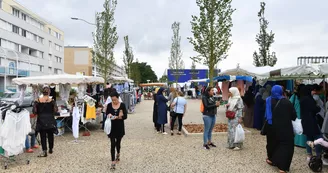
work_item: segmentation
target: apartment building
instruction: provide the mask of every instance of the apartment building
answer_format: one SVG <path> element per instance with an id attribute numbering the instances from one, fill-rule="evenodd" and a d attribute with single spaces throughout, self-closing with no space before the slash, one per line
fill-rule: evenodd
<path id="1" fill-rule="evenodd" d="M 65 46 L 64 51 L 64 72 L 68 74 L 82 74 L 87 76 L 91 76 L 93 75 L 92 70 L 92 56 L 91 51 L 92 49 L 86 46 Z"/>
<path id="2" fill-rule="evenodd" d="M 297 65 L 312 64 L 328 63 L 328 56 L 301 56 L 303 57 L 298 57 L 297 60 Z"/>
<path id="3" fill-rule="evenodd" d="M 93 49 L 86 46 L 65 46 L 64 51 L 64 72 L 70 74 L 81 74 L 89 76 L 94 76 L 101 77 L 99 68 L 97 68 L 93 65 L 92 61 L 92 57 L 91 50 Z M 112 69 L 111 76 L 122 77 L 126 77 L 126 73 L 124 69 L 124 67 L 122 67 L 116 64 L 112 64 Z"/>
<path id="4" fill-rule="evenodd" d="M 13 0 L 0 0 L 0 92 L 4 92 L 6 90 L 14 90 L 17 88 L 11 84 L 11 80 L 16 77 L 35 76 L 53 74 L 59 74 L 63 72 L 64 66 L 64 32 L 44 19 Z"/>

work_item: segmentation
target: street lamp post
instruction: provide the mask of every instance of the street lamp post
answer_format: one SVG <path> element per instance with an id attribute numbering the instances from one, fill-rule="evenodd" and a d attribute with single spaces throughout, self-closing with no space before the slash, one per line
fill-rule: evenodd
<path id="1" fill-rule="evenodd" d="M 92 23 L 80 18 L 75 17 L 71 17 L 72 20 L 79 20 L 84 22 L 90 25 L 96 26 L 96 24 Z M 94 71 L 94 75 L 92 76 L 97 77 L 97 67 L 93 62 Z"/>
<path id="2" fill-rule="evenodd" d="M 149 81 L 151 80 L 147 80 L 147 83 L 151 82 Z"/>

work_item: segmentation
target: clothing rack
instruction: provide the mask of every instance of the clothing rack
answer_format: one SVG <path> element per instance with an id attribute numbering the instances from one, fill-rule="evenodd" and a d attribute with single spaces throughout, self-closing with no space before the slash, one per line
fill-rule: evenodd
<path id="1" fill-rule="evenodd" d="M 8 110 L 13 112 L 15 113 L 19 113 L 24 110 L 27 111 L 27 110 L 23 108 L 25 107 L 19 106 L 15 103 L 11 103 L 9 104 L 5 102 L 1 102 L 0 104 L 1 116 L 0 123 L 0 128 L 2 128 L 1 126 L 3 126 L 3 123 L 6 119 L 6 115 Z M 17 155 L 12 155 L 8 156 L 6 153 L 6 151 L 0 145 L 0 155 L 3 159 L 1 160 L 5 160 L 4 163 L 4 169 L 8 169 L 8 163 L 11 162 L 18 162 L 16 161 L 16 157 Z M 28 158 L 26 161 L 26 164 L 29 164 L 30 162 L 30 160 Z M 21 154 L 17 154 L 19 155 Z"/>

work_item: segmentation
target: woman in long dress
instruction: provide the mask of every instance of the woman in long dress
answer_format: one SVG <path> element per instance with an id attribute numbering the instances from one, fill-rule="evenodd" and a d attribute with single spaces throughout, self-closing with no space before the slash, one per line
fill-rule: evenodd
<path id="1" fill-rule="evenodd" d="M 276 85 L 272 88 L 271 97 L 267 97 L 266 104 L 266 110 L 265 117 L 267 121 L 267 147 L 266 145 L 267 153 L 267 157 L 266 161 L 269 165 L 274 166 L 278 166 L 280 173 L 284 173 L 289 171 L 293 156 L 294 152 L 294 135 L 292 123 L 292 120 L 295 120 L 297 116 L 294 108 L 290 101 L 283 96 L 283 91 L 281 86 Z"/>
<path id="2" fill-rule="evenodd" d="M 242 148 L 243 144 L 244 143 L 236 143 L 234 142 L 235 138 L 235 134 L 237 125 L 242 122 L 242 111 L 244 106 L 238 88 L 234 87 L 233 87 L 229 89 L 229 93 L 230 97 L 227 106 L 227 110 L 235 112 L 235 118 L 233 119 L 229 119 L 228 122 L 228 148 L 230 149 L 239 150 Z"/>
<path id="3" fill-rule="evenodd" d="M 253 128 L 254 116 L 254 107 L 255 103 L 253 91 L 253 87 L 251 85 L 245 94 L 245 97 L 244 95 L 243 100 L 245 104 L 245 115 L 243 120 L 244 122 L 244 126 L 249 128 Z"/>
<path id="4" fill-rule="evenodd" d="M 297 88 L 295 93 L 291 96 L 290 100 L 294 107 L 297 114 L 297 118 L 300 119 L 301 119 L 301 115 L 300 100 L 300 95 L 302 87 L 304 87 L 304 85 L 299 85 Z M 294 142 L 296 146 L 302 147 L 306 147 L 306 136 L 303 134 L 300 135 L 296 134 L 294 138 Z"/>
<path id="5" fill-rule="evenodd" d="M 264 91 L 265 93 L 265 88 L 260 88 L 259 91 L 255 97 L 255 101 L 254 116 L 254 122 L 253 127 L 256 129 L 261 130 L 262 126 L 263 126 L 265 110 L 265 102 L 262 98 Z"/>
<path id="6" fill-rule="evenodd" d="M 156 97 L 157 93 L 159 89 L 160 88 L 156 88 L 154 93 L 153 94 L 153 98 L 154 102 L 153 107 L 153 120 L 154 126 L 157 131 L 159 131 L 159 126 L 157 122 L 158 116 L 158 105 Z"/>
<path id="7" fill-rule="evenodd" d="M 167 122 L 167 108 L 168 110 L 167 104 L 168 100 L 165 98 L 163 94 L 164 88 L 161 87 L 158 91 L 156 97 L 158 105 L 158 117 L 157 122 L 160 127 L 160 129 L 157 129 L 159 133 L 159 130 L 161 130 L 162 134 L 168 134 L 165 131 L 164 126 Z"/>

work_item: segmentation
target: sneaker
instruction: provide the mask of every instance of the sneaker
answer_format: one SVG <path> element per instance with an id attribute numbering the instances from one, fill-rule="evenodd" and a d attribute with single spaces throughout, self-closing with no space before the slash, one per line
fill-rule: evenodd
<path id="1" fill-rule="evenodd" d="M 232 150 L 237 151 L 241 149 L 238 147 L 236 147 Z"/>
<path id="2" fill-rule="evenodd" d="M 210 150 L 210 149 L 209 145 L 203 145 L 204 149 L 209 150 Z"/>
<path id="3" fill-rule="evenodd" d="M 218 147 L 212 143 L 211 143 L 207 145 L 211 146 L 209 147 Z"/>
<path id="4" fill-rule="evenodd" d="M 40 147 L 38 145 L 34 145 L 33 147 L 32 145 L 32 149 L 38 149 Z"/>
<path id="5" fill-rule="evenodd" d="M 180 135 L 182 134 L 180 130 L 177 134 Z"/>
<path id="6" fill-rule="evenodd" d="M 307 156 L 307 162 L 310 162 L 312 156 Z"/>
<path id="7" fill-rule="evenodd" d="M 31 149 L 28 149 L 27 148 L 26 153 L 32 153 L 35 152 Z"/>
<path id="8" fill-rule="evenodd" d="M 169 134 L 166 132 L 161 133 L 164 135 L 165 135 Z"/>
<path id="9" fill-rule="evenodd" d="M 175 135 L 174 134 L 172 130 L 171 131 L 171 136 Z"/>
<path id="10" fill-rule="evenodd" d="M 157 130 L 157 134 L 160 134 L 162 132 L 158 131 Z"/>

